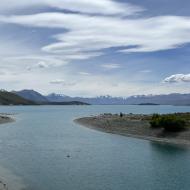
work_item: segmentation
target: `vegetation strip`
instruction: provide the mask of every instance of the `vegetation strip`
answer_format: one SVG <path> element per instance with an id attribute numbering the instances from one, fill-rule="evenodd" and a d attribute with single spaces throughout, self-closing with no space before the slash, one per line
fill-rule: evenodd
<path id="1" fill-rule="evenodd" d="M 165 114 L 161 115 L 157 114 L 150 115 L 138 114 L 125 114 L 119 113 L 121 114 L 104 114 L 97 116 L 86 117 L 77 119 L 74 121 L 87 127 L 91 128 L 110 133 L 122 135 L 126 136 L 130 136 L 149 140 L 154 141 L 178 144 L 183 144 L 190 145 L 190 113 L 185 113 Z M 155 127 L 155 121 L 157 125 Z"/>

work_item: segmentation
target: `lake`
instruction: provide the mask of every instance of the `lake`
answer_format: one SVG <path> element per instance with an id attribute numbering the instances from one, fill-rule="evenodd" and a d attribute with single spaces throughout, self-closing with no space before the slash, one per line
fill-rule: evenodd
<path id="1" fill-rule="evenodd" d="M 13 113 L 17 122 L 1 125 L 0 128 L 0 179 L 3 179 L 8 184 L 9 190 L 19 190 L 23 189 L 30 190 L 175 190 L 190 190 L 190 149 L 186 147 L 154 143 L 149 141 L 105 133 L 89 129 L 74 123 L 73 120 L 78 117 L 94 115 L 102 113 L 156 113 L 190 112 L 190 107 L 172 106 L 25 106 L 18 106 L 13 107 L 0 106 L 0 112 Z"/>

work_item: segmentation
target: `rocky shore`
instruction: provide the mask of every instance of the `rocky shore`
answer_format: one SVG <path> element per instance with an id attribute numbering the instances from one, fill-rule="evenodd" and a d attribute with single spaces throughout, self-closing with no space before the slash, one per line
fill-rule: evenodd
<path id="1" fill-rule="evenodd" d="M 115 115 L 111 114 L 101 114 L 103 115 L 87 117 L 76 119 L 75 122 L 86 127 L 109 133 L 117 134 L 121 135 L 144 139 L 152 141 L 155 141 L 163 143 L 169 143 L 181 145 L 190 145 L 190 129 L 187 129 L 183 131 L 179 132 L 168 132 L 160 128 L 151 128 L 150 124 L 150 120 L 152 116 L 153 115 L 133 114 L 125 114 L 120 117 L 120 115 L 116 114 Z"/>
<path id="2" fill-rule="evenodd" d="M 0 114 L 0 124 L 2 124 L 12 122 L 14 121 L 14 119 L 10 117 L 6 114 Z"/>

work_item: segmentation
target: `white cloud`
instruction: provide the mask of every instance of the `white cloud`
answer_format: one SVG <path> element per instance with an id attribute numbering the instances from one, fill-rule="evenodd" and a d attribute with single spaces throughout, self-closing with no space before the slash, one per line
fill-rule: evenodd
<path id="1" fill-rule="evenodd" d="M 9 90 L 17 90 L 27 88 L 29 87 L 43 93 L 47 94 L 52 92 L 61 93 L 72 96 L 87 96 L 85 97 L 93 96 L 106 95 L 108 94 L 114 96 L 128 96 L 136 94 L 152 94 L 169 93 L 174 92 L 185 93 L 189 93 L 188 83 L 170 85 L 170 84 L 157 83 L 145 84 L 145 83 L 129 81 L 121 76 L 105 75 L 90 75 L 87 81 L 85 77 L 78 75 L 71 75 L 63 70 L 59 72 L 35 72 L 35 74 L 31 72 L 28 73 L 24 72 L 17 75 L 13 75 L 10 73 L 2 76 L 0 75 L 1 88 Z"/>
<path id="2" fill-rule="evenodd" d="M 108 94 L 114 96 L 128 96 L 136 94 L 148 94 L 158 94 L 163 93 L 163 94 L 180 92 L 178 93 L 189 93 L 189 89 L 184 87 L 183 85 L 179 85 L 174 88 L 173 85 L 168 85 L 161 83 L 155 83 L 147 84 L 139 82 L 131 82 L 125 79 L 119 78 L 115 76 L 110 75 L 103 76 L 105 75 L 93 75 L 87 78 L 89 79 L 87 80 L 81 76 L 73 86 L 69 86 L 69 85 L 65 86 L 65 91 L 61 91 L 64 93 L 68 95 L 75 96 L 83 96 L 90 97 L 88 96 L 94 97 L 92 96 L 106 95 Z M 65 81 L 72 81 L 73 79 L 66 78 Z M 73 78 L 76 80 L 76 77 Z"/>
<path id="3" fill-rule="evenodd" d="M 31 71 L 33 69 L 37 68 L 44 69 L 49 67 L 49 66 L 46 62 L 42 61 L 38 61 L 40 62 L 35 65 L 29 66 L 28 65 L 26 69 L 29 71 Z"/>
<path id="4" fill-rule="evenodd" d="M 80 75 L 89 76 L 90 74 L 91 73 L 85 72 L 79 72 Z"/>
<path id="5" fill-rule="evenodd" d="M 151 73 L 153 71 L 149 70 L 141 70 L 140 73 Z"/>
<path id="6" fill-rule="evenodd" d="M 57 79 L 50 81 L 50 84 L 58 85 L 67 86 L 73 86 L 77 83 L 73 82 L 68 82 L 62 79 Z"/>
<path id="7" fill-rule="evenodd" d="M 172 16 L 142 17 L 127 17 L 126 15 L 134 16 L 143 9 L 126 3 L 119 3 L 119 1 L 107 0 L 35 0 L 31 1 L 25 0 L 8 0 L 2 1 L 0 6 L 1 14 L 7 10 L 30 7 L 52 7 L 63 10 L 63 11 L 44 13 L 29 15 L 8 15 L 10 14 L 0 15 L 0 24 L 2 28 L 4 23 L 20 25 L 35 31 L 37 27 L 49 30 L 50 27 L 54 32 L 59 31 L 59 34 L 53 36 L 45 36 L 49 38 L 39 52 L 34 44 L 29 44 L 23 39 L 12 39 L 8 42 L 1 39 L 0 54 L 1 66 L 7 67 L 7 71 L 13 69 L 15 73 L 22 73 L 14 76 L 10 73 L 0 76 L 3 85 L 10 86 L 12 88 L 18 88 L 29 87 L 49 91 L 66 88 L 69 95 L 97 95 L 106 94 L 126 96 L 143 92 L 147 93 L 177 91 L 188 91 L 188 88 L 177 87 L 173 89 L 170 87 L 174 85 L 159 84 L 160 86 L 153 84 L 143 86 L 142 82 L 135 84 L 132 82 L 119 82 L 127 80 L 122 75 L 120 79 L 115 76 L 106 77 L 102 76 L 95 76 L 85 72 L 68 73 L 67 67 L 59 67 L 68 63 L 74 60 L 84 60 L 100 56 L 106 53 L 105 49 L 110 48 L 119 48 L 121 53 L 140 52 L 150 52 L 170 49 L 179 47 L 184 44 L 190 43 L 190 17 Z M 118 64 L 103 64 L 102 67 L 106 69 L 116 69 L 120 67 Z M 180 81 L 188 81 L 187 77 L 178 76 L 175 82 Z M 35 69 L 31 72 L 26 72 L 26 68 Z M 69 10 L 76 13 L 64 13 L 65 10 Z M 147 74 L 150 71 L 140 71 Z M 48 68 L 41 70 L 38 68 Z M 47 31 L 47 35 L 51 33 Z M 184 85 L 189 85 L 185 82 Z"/>
<path id="8" fill-rule="evenodd" d="M 174 74 L 176 75 L 172 75 L 164 79 L 164 82 L 168 83 L 172 83 L 185 82 L 190 82 L 190 74 Z"/>
<path id="9" fill-rule="evenodd" d="M 35 0 L 31 1 L 25 0 L 18 0 L 20 1 L 14 0 L 5 0 L 1 1 L 1 3 L 0 10 L 4 12 L 4 11 L 8 11 L 22 8 L 26 7 L 37 6 L 43 5 L 45 3 L 42 3 L 42 0 L 40 4 L 40 0 Z"/>
<path id="10" fill-rule="evenodd" d="M 50 80 L 50 84 L 64 84 L 65 82 L 65 80 L 61 79 L 56 79 L 51 81 Z"/>
<path id="11" fill-rule="evenodd" d="M 15 16 L 0 16 L 0 22 L 11 23 L 33 27 L 60 28 L 67 29 L 68 32 L 53 36 L 56 42 L 43 47 L 42 50 L 48 53 L 60 54 L 66 57 L 71 57 L 76 55 L 76 57 L 85 59 L 101 55 L 101 51 L 106 48 L 117 47 L 123 47 L 123 50 L 119 51 L 124 53 L 133 52 L 150 52 L 176 48 L 186 43 L 190 43 L 190 20 L 188 17 L 172 16 L 163 16 L 148 18 L 134 19 L 115 17 L 91 16 L 75 14 L 55 13 L 40 13 L 42 14 Z"/>
<path id="12" fill-rule="evenodd" d="M 118 1 L 110 0 L 97 0 L 93 1 L 85 0 L 34 0 L 30 1 L 26 0 L 18 0 L 20 1 L 12 0 L 7 0 L 3 2 L 1 2 L 1 6 L 0 9 L 4 11 L 7 10 L 12 10 L 21 8 L 32 7 L 43 7 L 41 6 L 51 7 L 63 10 L 68 10 L 70 11 L 83 13 L 90 14 L 114 15 L 131 15 L 135 14 L 144 10 L 143 8 L 127 3 L 119 3 Z"/>
<path id="13" fill-rule="evenodd" d="M 71 11 L 75 11 L 83 13 L 95 14 L 112 15 L 132 15 L 142 11 L 143 9 L 140 7 L 132 5 L 128 3 L 120 3 L 116 1 L 112 0 L 97 0 L 93 1 L 85 0 L 48 0 L 46 1 L 50 6 L 55 7 L 61 9 L 69 10 Z"/>
<path id="14" fill-rule="evenodd" d="M 46 63 L 47 62 L 41 61 L 36 65 L 40 68 L 48 68 L 48 64 Z"/>
<path id="15" fill-rule="evenodd" d="M 26 67 L 32 69 L 39 68 L 57 67 L 59 66 L 66 65 L 67 65 L 68 61 L 68 60 L 64 59 L 66 58 L 61 56 L 47 55 L 26 55 L 22 56 L 16 56 L 4 57 L 2 60 L 2 62 L 6 62 L 8 64 L 12 64 L 16 65 L 18 63 L 23 66 L 28 66 Z"/>
<path id="16" fill-rule="evenodd" d="M 122 67 L 118 64 L 104 64 L 100 66 L 106 69 L 117 69 Z"/>

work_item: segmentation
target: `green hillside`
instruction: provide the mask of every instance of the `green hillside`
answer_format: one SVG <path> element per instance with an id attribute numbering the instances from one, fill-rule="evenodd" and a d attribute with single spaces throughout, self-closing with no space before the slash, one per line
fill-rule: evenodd
<path id="1" fill-rule="evenodd" d="M 15 94 L 10 92 L 4 91 L 1 90 L 0 93 L 0 105 L 33 105 L 37 104 L 32 101 L 28 100 L 27 100 Z"/>

